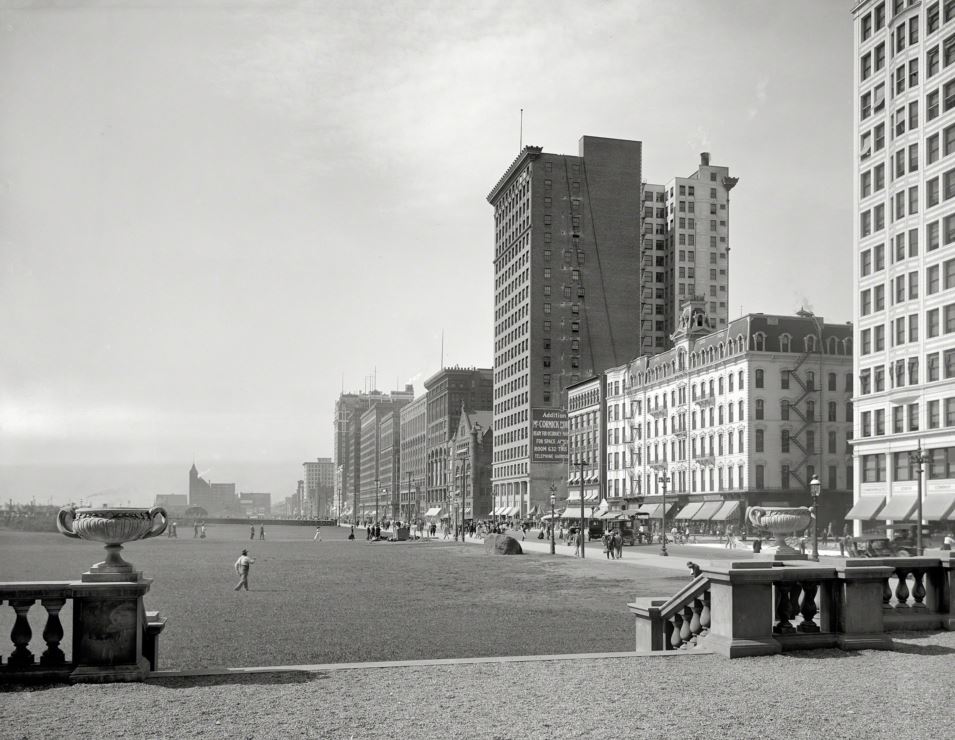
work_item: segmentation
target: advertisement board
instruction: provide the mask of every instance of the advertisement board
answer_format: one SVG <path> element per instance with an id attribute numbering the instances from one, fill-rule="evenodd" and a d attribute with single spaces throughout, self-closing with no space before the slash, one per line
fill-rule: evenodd
<path id="1" fill-rule="evenodd" d="M 567 414 L 564 409 L 556 408 L 532 408 L 531 448 L 531 463 L 554 463 L 567 461 L 568 443 L 568 431 Z"/>

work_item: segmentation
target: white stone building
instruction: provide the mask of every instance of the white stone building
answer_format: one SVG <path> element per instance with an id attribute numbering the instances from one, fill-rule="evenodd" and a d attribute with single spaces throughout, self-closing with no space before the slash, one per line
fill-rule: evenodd
<path id="1" fill-rule="evenodd" d="M 853 8 L 854 40 L 855 212 L 853 250 L 854 316 L 857 352 L 854 369 L 857 376 L 854 509 L 855 533 L 901 523 L 914 525 L 919 476 L 911 457 L 920 447 L 926 454 L 923 520 L 948 529 L 955 516 L 955 2 L 862 1 Z"/>

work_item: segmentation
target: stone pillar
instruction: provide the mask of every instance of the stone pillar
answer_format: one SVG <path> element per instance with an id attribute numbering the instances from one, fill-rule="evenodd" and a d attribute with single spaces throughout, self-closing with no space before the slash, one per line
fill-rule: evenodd
<path id="1" fill-rule="evenodd" d="M 640 652 L 661 651 L 665 650 L 663 620 L 660 614 L 660 606 L 666 603 L 666 599 L 643 598 L 627 605 L 635 617 L 635 651 Z"/>
<path id="2" fill-rule="evenodd" d="M 150 588 L 151 579 L 144 579 L 139 582 L 90 583 L 78 582 L 73 584 L 73 656 L 74 670 L 69 677 L 73 682 L 141 681 L 149 673 L 149 663 L 143 652 L 143 635 L 146 623 L 143 598 Z"/>
<path id="3" fill-rule="evenodd" d="M 939 553 L 939 567 L 926 570 L 927 584 L 926 604 L 930 610 L 940 615 L 942 629 L 955 630 L 955 552 L 943 551 Z"/>
<path id="4" fill-rule="evenodd" d="M 777 654 L 782 652 L 782 646 L 774 636 L 773 568 L 764 563 L 750 561 L 739 563 L 733 563 L 728 566 L 714 565 L 703 572 L 710 580 L 710 630 L 701 643 L 702 647 L 730 658 Z"/>
<path id="5" fill-rule="evenodd" d="M 882 597 L 884 581 L 892 575 L 894 569 L 882 565 L 879 560 L 865 559 L 847 559 L 845 568 L 838 571 L 837 576 L 841 582 L 838 592 L 838 646 L 845 650 L 876 649 L 892 649 L 892 641 L 884 632 Z"/>

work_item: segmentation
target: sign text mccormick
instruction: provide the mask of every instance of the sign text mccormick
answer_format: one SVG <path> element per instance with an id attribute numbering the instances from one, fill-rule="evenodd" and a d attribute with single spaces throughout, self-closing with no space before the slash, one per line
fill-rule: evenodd
<path id="1" fill-rule="evenodd" d="M 536 463 L 549 463 L 566 462 L 568 451 L 567 437 L 568 433 L 567 413 L 564 409 L 544 408 L 533 408 L 532 413 L 532 433 L 531 437 L 532 449 L 531 462 Z"/>

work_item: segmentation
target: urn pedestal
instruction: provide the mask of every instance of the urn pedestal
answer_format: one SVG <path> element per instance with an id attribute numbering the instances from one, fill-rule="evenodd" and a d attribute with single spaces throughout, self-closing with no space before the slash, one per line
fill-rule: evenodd
<path id="1" fill-rule="evenodd" d="M 747 508 L 747 519 L 755 528 L 769 530 L 772 534 L 774 539 L 772 544 L 776 549 L 775 553 L 764 559 L 771 559 L 776 561 L 793 560 L 808 560 L 808 555 L 799 552 L 786 543 L 785 538 L 786 534 L 795 534 L 804 531 L 812 519 L 812 512 L 806 507 L 757 507 Z"/>
<path id="2" fill-rule="evenodd" d="M 89 571 L 82 573 L 82 582 L 142 582 L 142 571 L 136 571 L 131 563 L 124 560 L 121 555 L 123 543 L 154 537 L 165 531 L 168 521 L 166 512 L 162 507 L 144 508 L 81 508 L 65 507 L 57 513 L 57 526 L 60 532 L 69 537 L 105 543 L 106 559 L 92 566 Z"/>

